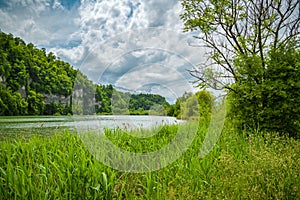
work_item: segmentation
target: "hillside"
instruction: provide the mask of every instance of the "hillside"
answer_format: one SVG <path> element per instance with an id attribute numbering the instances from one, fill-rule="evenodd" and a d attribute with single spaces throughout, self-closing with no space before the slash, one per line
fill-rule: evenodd
<path id="1" fill-rule="evenodd" d="M 132 94 L 119 92 L 110 85 L 101 85 L 95 84 L 79 71 L 75 69 L 68 63 L 57 58 L 52 52 L 46 53 L 46 48 L 38 49 L 32 43 L 26 44 L 21 38 L 15 37 L 11 34 L 0 32 L 0 115 L 51 115 L 86 114 L 148 114 L 150 109 L 155 111 L 149 114 L 162 115 L 166 114 L 165 110 L 170 106 L 162 96 L 154 94 Z"/>

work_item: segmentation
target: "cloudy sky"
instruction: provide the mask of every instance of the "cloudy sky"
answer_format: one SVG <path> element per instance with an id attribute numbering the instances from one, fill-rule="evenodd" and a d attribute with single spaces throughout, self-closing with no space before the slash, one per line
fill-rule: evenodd
<path id="1" fill-rule="evenodd" d="M 0 0 L 0 25 L 1 31 L 12 34 L 34 44 L 39 48 L 45 48 L 80 70 L 96 83 L 113 85 L 119 89 L 138 92 L 157 93 L 163 95 L 171 102 L 186 91 L 195 90 L 190 82 L 192 78 L 186 71 L 204 60 L 203 50 L 193 47 L 189 44 L 198 42 L 193 40 L 191 33 L 182 33 L 183 25 L 179 17 L 181 10 L 180 0 L 101 0 L 97 1 L 85 0 Z"/>

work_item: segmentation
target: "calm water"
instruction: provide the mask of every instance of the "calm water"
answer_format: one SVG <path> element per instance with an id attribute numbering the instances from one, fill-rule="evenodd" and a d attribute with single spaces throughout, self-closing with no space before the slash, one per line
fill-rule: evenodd
<path id="1" fill-rule="evenodd" d="M 57 130 L 66 129 L 78 131 L 85 130 L 93 130 L 102 131 L 106 128 L 112 129 L 117 128 L 129 130 L 131 129 L 148 128 L 165 124 L 174 124 L 183 122 L 173 117 L 157 116 L 134 116 L 122 115 L 118 116 L 114 115 L 108 116 L 46 116 L 6 117 L 0 117 L 0 135 L 4 135 L 16 133 L 25 134 L 36 133 L 41 134 L 45 134 L 53 132 Z"/>

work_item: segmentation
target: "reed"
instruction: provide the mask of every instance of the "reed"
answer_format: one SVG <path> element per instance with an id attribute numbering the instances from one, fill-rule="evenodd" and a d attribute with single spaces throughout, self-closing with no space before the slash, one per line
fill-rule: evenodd
<path id="1" fill-rule="evenodd" d="M 0 142 L 0 199 L 300 199 L 300 165 L 300 141 L 271 134 L 258 134 L 254 132 L 238 133 L 227 126 L 224 130 L 213 150 L 204 158 L 199 158 L 199 152 L 206 130 L 200 127 L 193 142 L 180 158 L 166 167 L 152 172 L 138 173 L 120 172 L 109 167 L 100 162 L 87 148 L 83 138 L 76 133 L 62 130 L 51 136 L 43 136 L 35 134 L 28 136 L 7 137 Z M 149 130 L 138 130 L 126 131 L 118 129 L 105 131 L 105 135 L 117 146 L 128 151 L 137 152 L 151 152 L 159 149 L 168 144 L 174 138 L 178 131 L 179 125 L 171 125 Z M 148 138 L 139 138 L 134 136 L 150 133 L 146 131 L 155 131 L 156 134 Z M 94 141 L 102 137 L 90 133 L 90 141 Z"/>

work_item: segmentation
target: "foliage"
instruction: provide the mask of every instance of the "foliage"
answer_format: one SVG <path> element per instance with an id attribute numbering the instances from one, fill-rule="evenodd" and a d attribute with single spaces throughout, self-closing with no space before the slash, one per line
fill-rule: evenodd
<path id="1" fill-rule="evenodd" d="M 174 116 L 181 119 L 194 119 L 198 120 L 203 124 L 205 124 L 210 121 L 211 116 L 211 112 L 214 105 L 215 104 L 213 96 L 209 91 L 205 90 L 200 90 L 202 91 L 199 91 L 194 94 L 190 93 L 186 93 L 182 96 L 177 99 L 175 104 L 170 106 L 168 110 L 170 116 Z"/>
<path id="2" fill-rule="evenodd" d="M 27 114 L 28 111 L 27 110 L 28 104 L 21 96 L 18 92 L 13 92 L 9 89 L 4 89 L 0 87 L 0 97 L 1 95 L 0 104 L 0 115 L 5 115 L 9 116 L 17 114 L 18 115 L 23 115 Z"/>
<path id="3" fill-rule="evenodd" d="M 295 137 L 300 137 L 300 92 L 299 94 L 300 86 L 299 76 L 300 72 L 300 54 L 299 43 L 292 43 L 288 46 L 270 51 L 266 63 L 266 70 L 259 72 L 260 65 L 256 61 L 257 57 L 237 59 L 240 73 L 244 75 L 244 79 L 238 81 L 233 85 L 235 92 L 229 92 L 231 106 L 230 114 L 235 116 L 236 122 L 239 126 L 249 126 L 246 128 L 257 129 L 265 129 L 282 133 L 288 134 Z M 252 69 L 256 72 L 257 76 L 251 75 L 253 74 Z M 259 83 L 255 83 L 255 76 L 259 81 Z"/>
<path id="4" fill-rule="evenodd" d="M 182 96 L 177 98 L 175 104 L 171 105 L 167 110 L 167 114 L 170 116 L 173 116 L 179 119 L 182 119 L 183 118 L 182 113 L 183 106 L 184 102 L 185 102 L 194 94 L 190 93 L 185 92 Z"/>
<path id="5" fill-rule="evenodd" d="M 154 115 L 166 115 L 165 111 L 169 105 L 170 104 L 166 101 L 165 97 L 155 94 L 131 94 L 130 96 L 129 105 L 129 109 L 130 113 L 135 113 L 135 111 L 138 111 L 142 113 L 146 111 L 146 113 Z"/>
<path id="6" fill-rule="evenodd" d="M 185 102 L 182 102 L 181 107 L 181 111 L 182 111 L 181 115 L 183 119 L 198 119 L 199 115 L 198 100 L 196 96 L 197 95 L 192 95 L 188 98 L 187 98 Z"/>
<path id="7" fill-rule="evenodd" d="M 94 114 L 95 112 L 96 103 L 95 99 L 98 98 L 95 96 L 96 88 L 97 86 L 90 80 L 83 73 L 78 70 L 76 76 L 76 80 L 75 78 L 73 89 L 73 93 L 71 97 L 72 101 L 70 101 L 73 114 L 82 115 Z"/>
<path id="8" fill-rule="evenodd" d="M 206 124 L 210 121 L 212 113 L 212 110 L 215 106 L 216 102 L 214 102 L 214 99 L 213 95 L 209 92 L 205 90 L 203 90 L 196 93 L 196 96 L 198 100 L 198 105 L 200 117 L 199 120 L 202 125 Z"/>
<path id="9" fill-rule="evenodd" d="M 201 87 L 211 87 L 217 89 L 226 89 L 230 92 L 232 112 L 239 127 L 258 128 L 290 134 L 296 136 L 299 132 L 299 94 L 295 91 L 299 90 L 298 79 L 295 74 L 299 73 L 299 50 L 296 50 L 299 43 L 295 45 L 293 41 L 299 41 L 300 11 L 300 2 L 296 0 L 263 1 L 259 0 L 252 1 L 236 0 L 231 1 L 225 0 L 220 1 L 208 0 L 183 0 L 182 5 L 184 12 L 180 15 L 185 24 L 184 31 L 200 31 L 195 38 L 199 39 L 209 51 L 209 60 L 198 68 L 189 70 Z"/>
<path id="10" fill-rule="evenodd" d="M 111 114 L 112 114 L 111 101 L 112 103 L 112 97 L 114 90 L 112 86 L 113 85 L 97 85 L 96 90 L 95 99 L 96 97 L 96 102 L 100 102 L 96 105 L 96 113 Z"/>
<path id="11" fill-rule="evenodd" d="M 115 90 L 111 85 L 98 85 L 96 91 L 96 102 L 98 102 L 96 105 L 96 112 L 99 114 L 119 114 L 142 115 L 166 115 L 165 110 L 169 107 L 169 103 L 167 102 L 165 98 L 157 94 L 131 94 L 127 92 L 126 93 Z"/>
<path id="12" fill-rule="evenodd" d="M 37 49 L 32 43 L 26 45 L 24 41 L 19 38 L 12 35 L 1 32 L 0 35 L 0 95 L 1 99 L 0 103 L 1 109 L 0 115 L 31 115 L 54 114 L 59 109 L 48 110 L 48 108 L 61 103 L 66 105 L 71 94 L 74 80 L 77 72 L 69 64 L 58 59 L 51 52 L 46 54 L 45 49 L 41 50 Z M 64 113 L 59 111 L 61 115 Z M 56 98 L 57 100 L 52 100 Z"/>
<path id="13" fill-rule="evenodd" d="M 34 115 L 38 115 L 43 114 L 44 108 L 44 99 L 43 95 L 32 90 L 30 90 L 28 94 L 27 103 L 28 101 L 28 108 L 29 114 Z"/>

